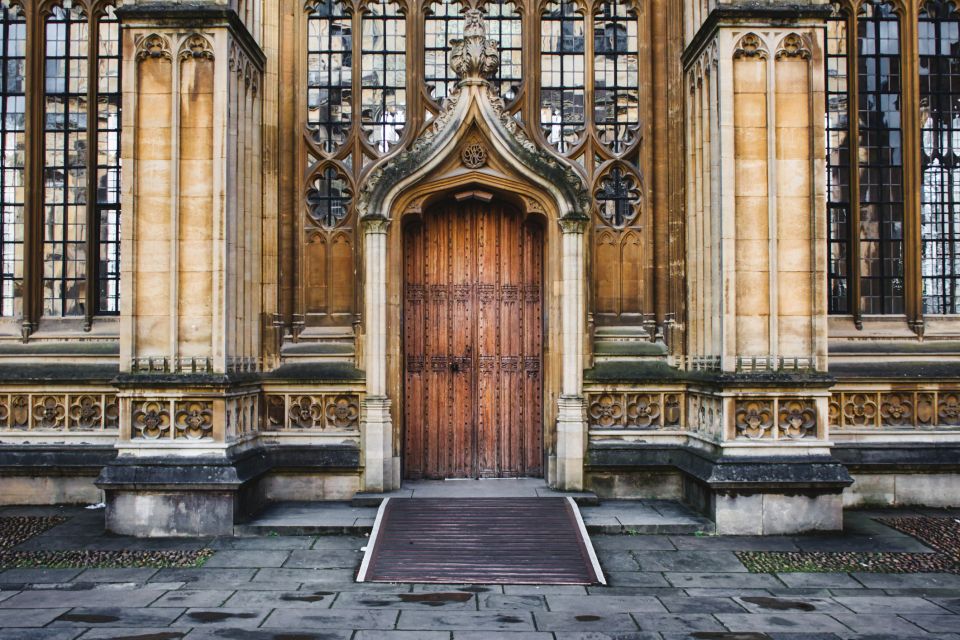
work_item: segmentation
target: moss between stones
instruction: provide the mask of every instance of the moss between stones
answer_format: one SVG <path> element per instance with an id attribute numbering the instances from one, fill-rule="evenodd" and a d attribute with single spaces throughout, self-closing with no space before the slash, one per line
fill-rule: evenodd
<path id="1" fill-rule="evenodd" d="M 13 516 L 9 517 L 0 517 L 0 550 L 10 549 L 54 527 L 67 521 L 67 518 L 59 516 L 42 517 L 36 516 Z"/>
<path id="2" fill-rule="evenodd" d="M 214 550 L 205 548 L 197 550 L 134 551 L 130 550 L 113 551 L 107 550 L 62 550 L 40 551 L 0 551 L 0 567 L 9 568 L 32 568 L 36 567 L 53 568 L 167 568 L 200 567 L 214 554 Z"/>

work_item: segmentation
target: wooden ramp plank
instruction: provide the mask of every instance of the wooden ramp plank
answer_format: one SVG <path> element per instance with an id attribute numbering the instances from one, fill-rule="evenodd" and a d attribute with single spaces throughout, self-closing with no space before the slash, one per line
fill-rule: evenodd
<path id="1" fill-rule="evenodd" d="M 596 584 L 605 582 L 575 503 L 567 498 L 416 498 L 400 498 L 387 500 L 382 506 L 357 581 L 386 582 L 507 584 Z"/>

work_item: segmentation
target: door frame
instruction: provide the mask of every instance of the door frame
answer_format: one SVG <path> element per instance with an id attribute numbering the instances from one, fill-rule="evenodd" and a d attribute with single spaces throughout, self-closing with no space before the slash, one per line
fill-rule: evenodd
<path id="1" fill-rule="evenodd" d="M 522 205 L 522 199 L 513 198 L 481 192 L 480 196 L 475 195 L 468 200 L 479 200 L 488 204 L 499 203 L 501 207 L 513 209 L 520 218 L 518 228 L 521 234 L 524 226 L 532 222 L 540 226 L 540 269 L 537 278 L 541 292 L 540 315 L 540 342 L 539 355 L 541 364 L 540 381 L 540 474 L 536 476 L 521 476 L 517 477 L 544 478 L 548 477 L 548 468 L 546 383 L 547 305 L 546 276 L 547 244 L 547 220 L 541 211 L 528 209 Z M 458 193 L 451 192 L 437 194 L 406 215 L 401 215 L 398 227 L 400 239 L 399 273 L 400 287 L 400 318 L 399 327 L 400 345 L 399 398 L 406 400 L 406 351 L 404 342 L 406 314 L 405 302 L 406 268 L 405 236 L 410 225 L 415 224 L 426 226 L 426 215 L 434 208 L 453 205 L 456 201 L 462 201 Z M 401 401 L 397 407 L 397 412 L 400 476 L 402 480 L 406 480 L 406 445 L 407 439 L 406 408 Z M 472 478 L 479 478 L 479 441 L 475 430 L 471 445 L 473 461 Z M 470 384 L 476 395 L 478 385 L 478 369 L 473 367 Z M 474 394 L 472 411 L 474 424 L 478 423 L 478 397 Z M 473 339 L 476 340 L 476 325 L 473 329 Z"/>

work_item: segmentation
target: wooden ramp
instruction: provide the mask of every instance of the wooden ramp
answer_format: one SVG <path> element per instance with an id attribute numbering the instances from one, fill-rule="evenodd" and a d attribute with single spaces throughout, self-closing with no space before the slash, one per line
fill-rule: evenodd
<path id="1" fill-rule="evenodd" d="M 576 504 L 569 498 L 387 498 L 381 505 L 357 578 L 357 582 L 396 582 L 482 584 L 606 584 Z"/>

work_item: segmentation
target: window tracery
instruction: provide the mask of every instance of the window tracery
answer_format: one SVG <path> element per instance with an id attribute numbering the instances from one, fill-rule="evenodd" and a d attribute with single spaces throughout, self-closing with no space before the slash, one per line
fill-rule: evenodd
<path id="1" fill-rule="evenodd" d="M 345 142 L 350 130 L 352 121 L 352 99 L 353 33 L 351 16 L 338 0 L 318 0 L 309 10 L 307 21 L 307 127 L 311 130 L 315 140 L 327 152 L 333 152 Z"/>
<path id="2" fill-rule="evenodd" d="M 362 39 L 361 118 L 363 129 L 370 144 L 382 155 L 388 152 L 401 140 L 407 117 L 406 68 L 406 22 L 398 4 L 387 0 L 375 0 L 367 5 L 362 20 Z"/>
<path id="3" fill-rule="evenodd" d="M 547 141 L 559 151 L 565 153 L 573 149 L 579 141 L 585 126 L 585 19 L 574 0 L 556 0 L 548 3 L 541 18 L 540 93 L 540 123 Z"/>
<path id="4" fill-rule="evenodd" d="M 12 317 L 22 313 L 23 291 L 24 208 L 26 147 L 25 131 L 26 23 L 23 14 L 15 7 L 0 9 L 3 48 L 0 52 L 0 134 L 0 216 L 0 316 Z"/>

